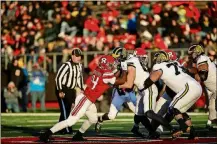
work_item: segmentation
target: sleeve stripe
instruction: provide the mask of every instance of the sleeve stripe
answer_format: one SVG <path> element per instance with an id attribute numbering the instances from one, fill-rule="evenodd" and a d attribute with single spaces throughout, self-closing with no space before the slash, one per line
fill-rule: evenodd
<path id="1" fill-rule="evenodd" d="M 198 63 L 198 65 L 205 64 L 207 63 L 207 61 L 203 61 L 203 62 Z"/>
<path id="2" fill-rule="evenodd" d="M 129 65 L 127 66 L 131 66 L 135 68 L 137 68 L 133 65 Z"/>

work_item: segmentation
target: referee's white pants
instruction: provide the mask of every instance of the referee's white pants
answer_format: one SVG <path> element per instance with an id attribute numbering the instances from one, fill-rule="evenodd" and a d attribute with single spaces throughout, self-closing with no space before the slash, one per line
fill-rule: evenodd
<path id="1" fill-rule="evenodd" d="M 93 103 L 82 93 L 78 95 L 75 100 L 75 105 L 71 112 L 70 113 L 69 117 L 67 119 L 56 124 L 51 128 L 51 131 L 54 133 L 63 129 L 64 128 L 69 127 L 75 124 L 79 119 L 85 115 L 86 115 L 90 124 L 96 123 L 97 121 L 97 109 L 94 103 Z M 86 129 L 82 131 L 84 132 L 87 128 Z"/>

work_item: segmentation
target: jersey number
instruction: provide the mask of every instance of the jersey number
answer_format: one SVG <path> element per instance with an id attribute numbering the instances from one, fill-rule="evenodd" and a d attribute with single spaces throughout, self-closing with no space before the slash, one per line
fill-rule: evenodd
<path id="1" fill-rule="evenodd" d="M 94 75 L 93 74 L 91 81 L 93 83 L 93 87 L 90 89 L 94 89 L 96 86 L 98 82 L 99 78 L 100 77 L 98 77 Z"/>
<path id="2" fill-rule="evenodd" d="M 175 71 L 175 75 L 179 75 L 180 73 L 178 69 L 178 67 L 176 63 L 170 63 L 166 65 L 169 69 L 172 65 L 174 67 Z"/>

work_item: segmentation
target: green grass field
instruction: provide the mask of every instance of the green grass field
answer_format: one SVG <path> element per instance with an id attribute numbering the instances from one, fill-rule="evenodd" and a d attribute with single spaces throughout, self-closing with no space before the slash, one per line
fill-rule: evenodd
<path id="1" fill-rule="evenodd" d="M 2 114 L 1 117 L 1 136 L 4 137 L 30 136 L 37 136 L 40 131 L 51 127 L 58 121 L 59 115 L 58 113 L 38 113 L 34 114 L 30 113 L 25 113 L 27 114 Z M 133 136 L 130 131 L 133 125 L 133 116 L 132 114 L 126 115 L 121 114 L 117 116 L 117 118 L 113 121 L 108 121 L 103 124 L 102 133 L 98 134 L 94 132 L 94 126 L 93 126 L 89 129 L 85 135 L 86 136 L 93 136 L 97 135 L 104 136 L 114 136 L 112 137 L 121 136 L 126 136 L 130 137 Z M 205 128 L 207 120 L 208 115 L 195 115 L 191 116 L 193 123 L 195 127 L 198 132 L 199 136 L 204 137 L 216 137 L 217 135 L 215 131 L 212 132 Z M 74 130 L 78 130 L 85 118 L 82 118 L 73 128 Z M 162 136 L 163 137 L 169 137 L 168 131 L 165 128 L 165 131 Z M 178 125 L 173 121 L 172 124 L 174 125 Z M 70 136 L 72 135 L 67 135 Z"/>

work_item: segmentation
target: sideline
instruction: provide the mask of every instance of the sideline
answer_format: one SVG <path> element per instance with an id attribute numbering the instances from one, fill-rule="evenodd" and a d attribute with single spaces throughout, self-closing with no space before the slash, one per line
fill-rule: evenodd
<path id="1" fill-rule="evenodd" d="M 1 113 L 1 116 L 58 116 L 61 114 L 59 113 Z M 206 115 L 208 115 L 208 113 L 199 113 L 189 112 L 188 114 L 191 116 Z M 118 113 L 118 116 L 134 116 L 134 113 Z M 98 116 L 100 116 L 104 114 L 105 113 L 98 113 Z"/>

